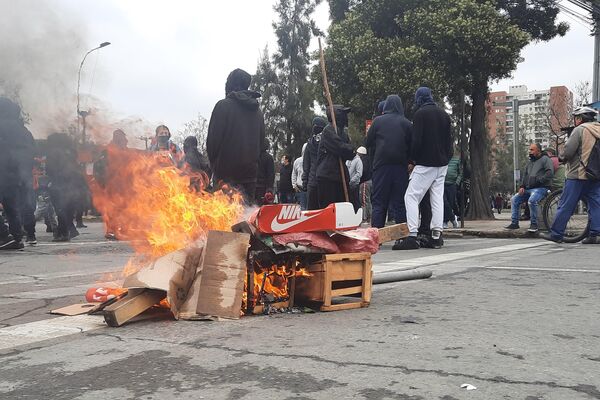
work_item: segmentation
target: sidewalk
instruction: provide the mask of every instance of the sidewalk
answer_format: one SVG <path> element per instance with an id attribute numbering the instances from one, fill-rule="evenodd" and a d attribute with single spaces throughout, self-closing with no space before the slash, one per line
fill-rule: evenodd
<path id="1" fill-rule="evenodd" d="M 503 210 L 502 214 L 494 213 L 495 220 L 488 220 L 472 221 L 466 220 L 464 223 L 464 228 L 449 228 L 444 230 L 444 236 L 451 238 L 453 237 L 474 236 L 490 238 L 537 238 L 537 234 L 528 233 L 529 221 L 520 221 L 520 229 L 516 230 L 508 230 L 503 228 L 510 224 L 511 217 L 510 210 Z"/>

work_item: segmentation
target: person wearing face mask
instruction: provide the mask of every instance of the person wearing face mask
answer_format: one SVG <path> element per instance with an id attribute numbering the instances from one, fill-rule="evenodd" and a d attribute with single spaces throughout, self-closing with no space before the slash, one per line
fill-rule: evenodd
<path id="1" fill-rule="evenodd" d="M 170 163 L 177 167 L 182 167 L 183 156 L 178 146 L 170 140 L 171 136 L 169 128 L 165 125 L 159 125 L 155 130 L 155 137 L 149 151 L 156 152 L 162 154 L 168 160 L 166 163 Z"/>
<path id="2" fill-rule="evenodd" d="M 538 204 L 547 194 L 551 186 L 554 173 L 554 167 L 552 161 L 543 151 L 539 143 L 534 143 L 529 146 L 529 161 L 526 167 L 518 193 L 513 196 L 511 200 L 511 224 L 505 227 L 505 229 L 519 229 L 519 213 L 520 207 L 523 202 L 527 202 L 530 209 L 530 223 L 529 232 L 534 233 L 538 231 L 538 225 L 537 221 L 538 211 Z"/>
<path id="3" fill-rule="evenodd" d="M 281 160 L 280 172 L 279 189 L 279 203 L 294 203 L 294 192 L 292 184 L 292 166 L 291 161 L 289 155 L 284 155 Z"/>
<path id="4" fill-rule="evenodd" d="M 319 145 L 324 127 L 327 125 L 327 120 L 319 116 L 313 117 L 312 126 L 312 135 L 307 142 L 307 146 L 303 154 L 303 163 L 302 184 L 307 192 L 307 210 L 315 210 L 319 208 L 317 193 L 317 183 L 316 174 L 318 151 Z"/>

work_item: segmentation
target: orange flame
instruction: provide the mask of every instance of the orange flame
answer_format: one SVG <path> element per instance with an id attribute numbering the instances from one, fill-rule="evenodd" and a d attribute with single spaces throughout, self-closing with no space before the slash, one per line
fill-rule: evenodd
<path id="1" fill-rule="evenodd" d="M 238 219 L 242 213 L 242 197 L 239 193 L 220 190 L 210 193 L 204 190 L 206 176 L 196 178 L 200 190 L 193 190 L 190 186 L 190 177 L 172 165 L 166 164 L 160 155 L 132 150 L 124 150 L 111 146 L 107 146 L 107 166 L 105 179 L 92 185 L 94 204 L 102 214 L 108 231 L 116 234 L 119 239 L 129 240 L 137 255 L 153 259 L 182 248 L 206 236 L 208 230 L 228 230 Z M 124 276 L 137 271 L 136 263 L 127 263 Z"/>

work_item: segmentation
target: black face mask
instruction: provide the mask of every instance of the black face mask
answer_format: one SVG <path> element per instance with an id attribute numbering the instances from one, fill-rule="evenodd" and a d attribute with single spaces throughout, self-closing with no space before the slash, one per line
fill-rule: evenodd
<path id="1" fill-rule="evenodd" d="M 158 147 L 161 148 L 166 148 L 168 145 L 169 137 L 167 136 L 158 136 Z"/>

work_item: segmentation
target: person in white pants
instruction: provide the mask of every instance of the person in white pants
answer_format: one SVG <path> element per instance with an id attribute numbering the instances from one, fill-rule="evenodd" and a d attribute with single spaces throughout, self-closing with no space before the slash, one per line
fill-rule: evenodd
<path id="1" fill-rule="evenodd" d="M 443 228 L 444 197 L 444 183 L 449 161 L 453 154 L 453 142 L 450 118 L 447 113 L 434 102 L 429 88 L 423 86 L 417 90 L 415 97 L 415 103 L 417 110 L 414 115 L 413 128 L 410 157 L 416 163 L 405 195 L 405 201 L 409 234 L 406 239 L 397 241 L 393 246 L 393 250 L 409 250 L 421 248 L 417 238 L 419 223 L 419 204 L 429 190 L 432 214 L 431 226 L 432 230 L 432 248 L 439 248 L 444 244 L 441 236 Z"/>

